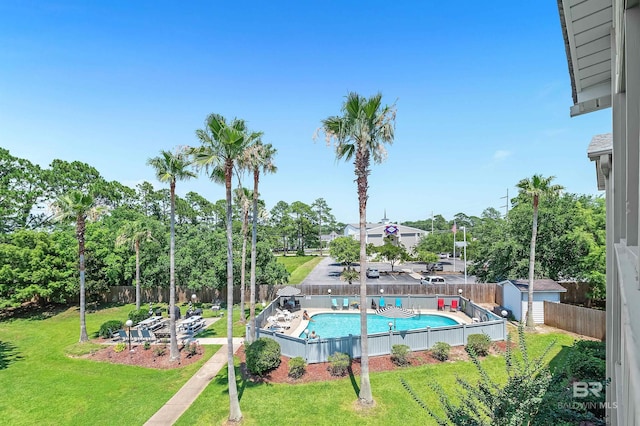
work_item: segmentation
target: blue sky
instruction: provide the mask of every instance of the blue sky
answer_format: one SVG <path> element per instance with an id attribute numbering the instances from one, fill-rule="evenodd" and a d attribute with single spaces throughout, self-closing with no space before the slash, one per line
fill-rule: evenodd
<path id="1" fill-rule="evenodd" d="M 367 97 L 379 91 L 387 103 L 397 103 L 396 137 L 385 163 L 371 167 L 368 220 L 376 222 L 385 214 L 394 221 L 427 219 L 432 212 L 451 219 L 458 211 L 477 216 L 488 206 L 503 210 L 505 194 L 516 195 L 515 183 L 536 173 L 551 175 L 570 192 L 596 194 L 595 168 L 585 154 L 592 135 L 611 132 L 611 110 L 570 118 L 571 88 L 556 2 L 551 0 L 530 2 L 332 1 L 245 1 L 224 2 L 104 1 L 8 1 L 0 2 L 0 146 L 45 168 L 54 159 L 85 162 L 97 168 L 104 177 L 133 187 L 144 179 L 161 188 L 146 160 L 178 145 L 198 145 L 195 133 L 210 112 L 245 119 L 251 129 L 265 132 L 263 140 L 275 146 L 278 173 L 261 178 L 261 194 L 270 210 L 278 201 L 311 203 L 319 197 L 326 199 L 338 221 L 357 222 L 358 208 L 352 163 L 336 162 L 333 149 L 312 138 L 322 119 L 339 113 L 344 98 L 351 90 Z M 203 177 L 177 185 L 179 195 L 194 190 L 212 201 L 224 198 L 224 188 Z"/>

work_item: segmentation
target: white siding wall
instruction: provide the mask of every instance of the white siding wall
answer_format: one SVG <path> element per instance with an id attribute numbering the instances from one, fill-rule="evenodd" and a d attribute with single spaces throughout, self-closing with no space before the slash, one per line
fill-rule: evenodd
<path id="1" fill-rule="evenodd" d="M 517 320 L 521 320 L 522 311 L 521 298 L 521 293 L 519 289 L 509 282 L 504 282 L 503 287 L 503 295 L 504 305 L 507 309 L 511 310 L 514 316 Z"/>
<path id="2" fill-rule="evenodd" d="M 559 303 L 560 299 L 559 293 L 553 292 L 535 292 L 533 296 L 533 316 L 535 324 L 540 324 L 544 323 L 544 300 L 552 302 Z M 525 320 L 528 304 L 528 293 L 522 293 L 522 316 L 521 320 Z"/>

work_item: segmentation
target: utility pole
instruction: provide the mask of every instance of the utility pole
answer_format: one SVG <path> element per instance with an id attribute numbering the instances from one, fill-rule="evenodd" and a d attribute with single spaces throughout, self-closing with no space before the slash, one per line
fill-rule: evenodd
<path id="1" fill-rule="evenodd" d="M 431 224 L 431 234 L 433 234 L 434 230 L 434 220 L 433 211 L 432 209 L 431 216 L 432 221 Z"/>
<path id="2" fill-rule="evenodd" d="M 507 187 L 506 197 L 499 197 L 502 199 L 506 199 L 506 202 L 504 206 L 500 206 L 506 208 L 505 218 L 508 216 L 510 200 L 509 199 L 509 192 Z"/>

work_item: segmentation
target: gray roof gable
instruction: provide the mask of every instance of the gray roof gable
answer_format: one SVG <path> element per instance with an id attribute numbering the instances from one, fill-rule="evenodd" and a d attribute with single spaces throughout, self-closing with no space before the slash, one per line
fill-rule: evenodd
<path id="1" fill-rule="evenodd" d="M 533 283 L 533 292 L 566 292 L 567 290 L 562 286 L 555 281 L 550 279 L 535 279 Z M 522 292 L 528 292 L 528 280 L 520 279 L 516 280 L 506 280 L 517 288 Z"/>

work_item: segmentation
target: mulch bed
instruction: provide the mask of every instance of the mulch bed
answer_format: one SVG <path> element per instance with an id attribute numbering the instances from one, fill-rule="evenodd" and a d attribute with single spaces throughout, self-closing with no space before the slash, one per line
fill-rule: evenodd
<path id="1" fill-rule="evenodd" d="M 106 362 L 129 365 L 134 365 L 148 368 L 163 369 L 168 369 L 185 366 L 196 362 L 202 358 L 204 352 L 203 348 L 199 347 L 195 355 L 191 356 L 187 351 L 183 349 L 181 344 L 177 344 L 180 351 L 180 358 L 174 362 L 170 360 L 170 345 L 151 345 L 151 348 L 145 350 L 143 344 L 132 344 L 132 350 L 130 353 L 127 346 L 122 352 L 115 352 L 115 346 L 111 345 L 99 350 L 83 356 L 83 358 L 99 361 Z M 156 349 L 160 347 L 165 347 L 164 355 L 159 355 Z M 95 343 L 105 343 L 105 340 L 100 339 Z"/>
<path id="2" fill-rule="evenodd" d="M 241 369 L 244 379 L 259 383 L 286 383 L 290 384 L 337 380 L 344 378 L 331 375 L 328 370 L 329 363 L 320 363 L 307 365 L 305 373 L 301 378 L 295 379 L 288 376 L 288 357 L 282 356 L 280 366 L 261 377 L 253 375 L 246 370 L 244 346 L 240 348 L 236 354 L 241 359 Z M 369 368 L 370 372 L 390 371 L 405 368 L 396 366 L 391 360 L 391 355 L 369 357 Z M 428 364 L 440 363 L 441 362 L 432 357 L 430 351 L 416 351 L 409 354 L 410 366 L 418 366 Z M 463 345 L 456 347 L 452 346 L 448 362 L 453 362 L 470 359 Z M 506 348 L 506 342 L 493 342 L 490 350 L 490 354 L 500 354 L 505 352 Z M 360 375 L 360 359 L 354 359 L 351 364 L 351 369 L 354 375 Z"/>

